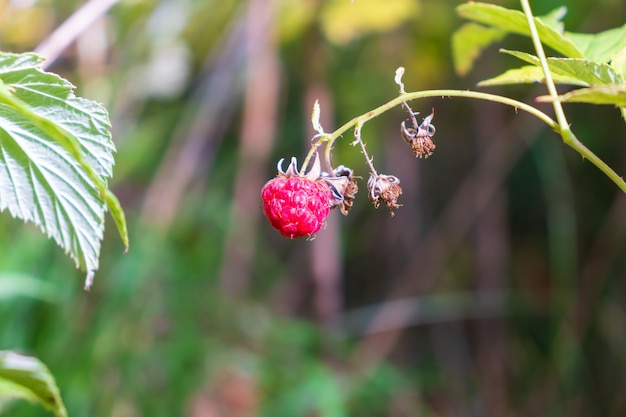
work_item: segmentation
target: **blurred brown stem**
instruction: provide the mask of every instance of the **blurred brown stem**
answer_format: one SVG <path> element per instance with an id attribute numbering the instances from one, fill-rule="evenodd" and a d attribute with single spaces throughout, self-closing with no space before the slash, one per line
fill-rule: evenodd
<path id="1" fill-rule="evenodd" d="M 244 293 L 250 280 L 251 264 L 255 248 L 255 231 L 259 216 L 260 198 L 259 192 L 265 180 L 265 168 L 274 140 L 276 129 L 278 94 L 280 87 L 280 71 L 277 49 L 272 31 L 274 15 L 274 5 L 263 0 L 249 0 L 246 18 L 246 43 L 247 75 L 239 157 L 234 188 L 233 205 L 231 211 L 231 224 L 226 237 L 224 259 L 220 275 L 220 284 L 225 294 L 235 297 Z"/>
<path id="2" fill-rule="evenodd" d="M 108 10 L 120 0 L 89 0 L 77 10 L 45 39 L 35 48 L 34 52 L 48 59 L 41 65 L 45 69 L 52 65 L 70 45 L 74 41 L 99 18 L 107 13 Z"/>

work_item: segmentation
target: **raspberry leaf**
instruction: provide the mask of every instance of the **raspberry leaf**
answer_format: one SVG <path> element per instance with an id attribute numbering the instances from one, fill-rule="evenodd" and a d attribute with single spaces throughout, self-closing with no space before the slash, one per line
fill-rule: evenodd
<path id="1" fill-rule="evenodd" d="M 39 403 L 52 412 L 58 417 L 67 417 L 67 412 L 63 402 L 57 385 L 52 375 L 47 367 L 40 361 L 33 357 L 25 356 L 9 351 L 0 351 L 0 398 L 7 399 L 19 398 Z"/>
<path id="2" fill-rule="evenodd" d="M 538 66 L 533 66 L 529 65 L 514 69 L 508 70 L 499 75 L 478 83 L 479 86 L 489 86 L 526 83 L 534 83 L 543 82 L 544 78 L 544 74 L 542 68 Z M 565 84 L 583 86 L 588 86 L 588 84 L 574 77 L 569 77 L 565 75 L 557 74 L 552 74 L 552 77 L 555 83 L 560 84 Z"/>
<path id="3" fill-rule="evenodd" d="M 616 72 L 610 65 L 603 63 L 598 63 L 587 59 L 571 58 L 560 58 L 548 57 L 547 60 L 549 68 L 552 74 L 563 76 L 575 79 L 587 85 L 606 84 L 619 84 L 623 82 L 621 75 Z M 506 53 L 526 62 L 537 66 L 541 65 L 539 59 L 534 55 L 518 51 L 504 50 L 500 51 Z"/>
<path id="4" fill-rule="evenodd" d="M 570 39 L 583 51 L 586 58 L 598 62 L 609 62 L 614 60 L 615 56 L 626 48 L 626 24 L 619 27 L 611 29 L 595 34 L 577 33 L 567 32 L 566 36 Z"/>
<path id="5" fill-rule="evenodd" d="M 465 76 L 471 69 L 474 63 L 484 50 L 492 44 L 501 40 L 507 35 L 506 31 L 495 28 L 487 27 L 474 23 L 466 23 L 453 34 L 452 39 L 452 46 L 453 60 L 456 73 L 461 76 Z"/>
<path id="6" fill-rule="evenodd" d="M 597 85 L 611 85 L 624 83 L 621 75 L 613 69 L 610 65 L 602 63 L 597 63 L 586 59 L 570 58 L 547 58 L 548 66 L 555 82 L 561 84 L 567 84 L 584 86 Z M 539 59 L 534 55 L 518 51 L 504 50 L 504 48 L 501 52 L 514 56 L 535 66 L 526 66 L 515 70 L 511 70 L 491 79 L 478 83 L 483 86 L 490 85 L 532 82 L 543 82 L 544 78 Z"/>
<path id="7" fill-rule="evenodd" d="M 623 85 L 613 85 L 595 86 L 588 88 L 584 88 L 573 90 L 565 94 L 559 96 L 559 101 L 563 102 L 614 105 L 620 107 L 626 107 L 626 85 L 622 84 Z M 554 100 L 549 96 L 539 96 L 536 101 L 543 102 L 550 102 Z"/>
<path id="8" fill-rule="evenodd" d="M 74 95 L 72 85 L 57 75 L 41 71 L 40 64 L 44 59 L 34 54 L 4 54 L 0 55 L 0 211 L 8 210 L 12 216 L 36 224 L 49 237 L 53 238 L 75 261 L 76 265 L 87 272 L 86 288 L 90 286 L 93 275 L 98 268 L 100 247 L 104 231 L 104 211 L 110 209 L 125 246 L 128 248 L 128 237 L 124 214 L 116 198 L 107 188 L 107 181 L 112 175 L 114 146 L 109 132 L 110 124 L 106 110 L 100 104 Z"/>
<path id="9" fill-rule="evenodd" d="M 456 12 L 462 17 L 474 22 L 509 33 L 519 34 L 526 36 L 530 36 L 530 32 L 527 20 L 522 12 L 505 8 L 500 6 L 477 2 L 472 2 L 459 5 Z M 565 8 L 560 8 L 543 17 L 535 17 L 535 24 L 537 28 L 539 36 L 543 43 L 558 52 L 567 57 L 574 58 L 584 58 L 583 53 L 574 42 L 565 36 L 562 30 L 562 25 L 560 20 L 565 13 Z"/>

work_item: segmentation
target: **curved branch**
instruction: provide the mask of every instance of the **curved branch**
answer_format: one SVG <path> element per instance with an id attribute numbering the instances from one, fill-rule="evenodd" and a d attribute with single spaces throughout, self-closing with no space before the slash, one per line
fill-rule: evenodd
<path id="1" fill-rule="evenodd" d="M 415 92 L 404 93 L 382 105 L 362 115 L 358 116 L 347 122 L 332 133 L 323 135 L 314 143 L 305 160 L 308 161 L 322 142 L 326 141 L 328 149 L 332 147 L 335 141 L 344 133 L 353 126 L 357 125 L 362 127 L 364 123 L 407 101 L 423 98 L 440 97 L 460 97 L 477 99 L 495 102 L 510 106 L 516 109 L 522 110 L 536 117 L 545 123 L 553 130 L 560 135 L 565 143 L 598 168 L 618 186 L 626 194 L 626 182 L 611 168 L 576 138 L 568 126 L 562 126 L 545 113 L 530 105 L 520 101 L 505 97 L 488 93 L 466 90 L 457 90 L 443 89 L 441 90 L 427 90 Z"/>

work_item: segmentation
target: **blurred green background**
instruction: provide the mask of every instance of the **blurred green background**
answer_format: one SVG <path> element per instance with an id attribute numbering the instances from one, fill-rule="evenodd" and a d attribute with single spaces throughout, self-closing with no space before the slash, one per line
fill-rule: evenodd
<path id="1" fill-rule="evenodd" d="M 461 99 L 433 99 L 410 103 L 425 116 L 434 106 L 437 150 L 429 160 L 416 160 L 398 133 L 406 114 L 400 107 L 365 125 L 362 135 L 379 171 L 400 177 L 404 191 L 395 217 L 370 205 L 363 180 L 353 209 L 347 218 L 334 211 L 314 241 L 288 241 L 274 232 L 261 215 L 260 187 L 274 175 L 277 159 L 305 156 L 311 136 L 310 115 L 314 101 L 319 98 L 326 132 L 396 96 L 394 69 L 404 65 L 406 91 L 440 88 L 466 89 L 519 63 L 491 47 L 466 78 L 453 74 L 450 36 L 463 23 L 453 12 L 458 0 L 121 0 L 69 45 L 48 67 L 77 85 L 77 94 L 103 103 L 109 109 L 118 153 L 112 188 L 122 202 L 130 226 L 131 250 L 125 256 L 110 217 L 93 291 L 83 292 L 83 275 L 52 241 L 5 213 L 0 218 L 0 347 L 40 357 L 56 376 L 71 417 L 428 416 L 626 416 L 626 197 L 607 179 L 536 119 L 495 104 Z M 83 3 L 72 0 L 0 0 L 0 50 L 15 52 L 34 50 Z M 616 108 L 567 104 L 566 112 L 576 135 L 619 173 L 626 172 L 626 128 Z M 544 0 L 531 2 L 538 16 L 564 4 L 569 10 L 564 20 L 567 30 L 592 33 L 622 25 L 626 10 L 624 0 Z M 334 163 L 351 166 L 357 175 L 368 177 L 364 159 L 347 134 L 334 148 Z M 545 91 L 540 85 L 488 89 L 529 102 Z M 10 416 L 48 416 L 36 405 L 17 402 L 4 412 Z M 529 39 L 509 36 L 506 48 L 532 51 Z M 517 1 L 498 1 L 503 6 L 520 9 Z"/>

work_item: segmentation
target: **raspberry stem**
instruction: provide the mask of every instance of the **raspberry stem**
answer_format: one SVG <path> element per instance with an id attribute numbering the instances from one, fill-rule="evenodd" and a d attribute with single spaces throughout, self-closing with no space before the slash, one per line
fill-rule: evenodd
<path id="1" fill-rule="evenodd" d="M 361 131 L 362 125 L 359 123 L 357 123 L 354 130 L 355 141 L 354 144 L 358 143 L 360 145 L 362 152 L 366 159 L 366 161 L 370 169 L 370 172 L 373 176 L 378 177 L 378 174 L 374 167 L 372 162 L 372 158 L 367 153 L 365 145 L 361 137 Z"/>
<path id="2" fill-rule="evenodd" d="M 303 166 L 307 166 L 319 146 L 326 142 L 326 153 L 329 153 L 336 140 L 344 133 L 353 126 L 359 125 L 362 127 L 365 123 L 405 102 L 417 99 L 435 97 L 461 97 L 478 99 L 497 102 L 528 112 L 543 121 L 554 130 L 560 132 L 559 125 L 547 115 L 539 110 L 525 103 L 510 98 L 487 93 L 479 92 L 468 90 L 453 90 L 449 89 L 433 90 L 427 90 L 405 93 L 402 88 L 399 96 L 368 112 L 352 119 L 331 133 L 320 133 L 315 136 L 316 139 L 304 160 Z"/>
<path id="3" fill-rule="evenodd" d="M 344 133 L 353 126 L 361 127 L 370 120 L 405 102 L 417 99 L 436 97 L 454 97 L 469 98 L 496 102 L 522 110 L 536 117 L 545 123 L 553 130 L 560 135 L 565 143 L 598 168 L 618 186 L 626 194 L 626 182 L 611 168 L 575 137 L 569 126 L 563 126 L 542 111 L 526 103 L 506 97 L 493 94 L 468 90 L 457 90 L 449 89 L 427 90 L 406 93 L 401 91 L 400 95 L 378 107 L 352 119 L 331 133 L 320 134 L 312 146 L 304 161 L 305 166 L 315 153 L 317 147 L 326 142 L 326 152 L 329 153 L 335 141 Z"/>

